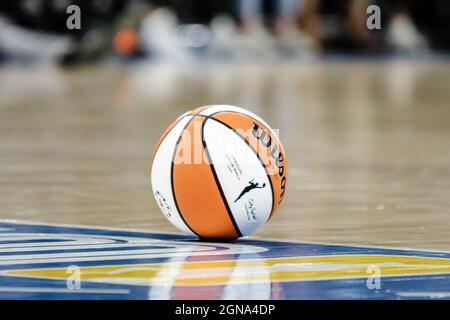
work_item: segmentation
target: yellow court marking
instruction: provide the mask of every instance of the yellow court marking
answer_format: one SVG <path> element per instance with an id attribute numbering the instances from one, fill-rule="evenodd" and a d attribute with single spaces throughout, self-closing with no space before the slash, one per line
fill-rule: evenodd
<path id="1" fill-rule="evenodd" d="M 81 281 L 87 281 L 144 285 L 216 285 L 230 283 L 274 282 L 367 277 L 371 275 L 368 268 L 375 265 L 379 268 L 381 276 L 436 274 L 450 273 L 450 259 L 391 255 L 330 255 L 328 256 L 298 257 L 260 259 L 213 261 L 196 262 L 182 261 L 152 264 L 124 265 L 85 267 L 81 267 Z M 8 271 L 7 275 L 56 279 L 67 279 L 69 275 L 65 268 L 54 268 L 50 269 L 36 269 Z"/>

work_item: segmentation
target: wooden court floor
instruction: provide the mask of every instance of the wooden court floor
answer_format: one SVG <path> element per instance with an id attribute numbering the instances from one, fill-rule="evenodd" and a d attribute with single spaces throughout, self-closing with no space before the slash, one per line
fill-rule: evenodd
<path id="1" fill-rule="evenodd" d="M 29 221 L 166 231 L 176 231 L 162 216 L 153 199 L 150 183 L 150 157 L 153 145 L 166 127 L 179 115 L 197 106 L 212 104 L 232 104 L 247 108 L 265 118 L 273 127 L 278 129 L 288 157 L 289 179 L 285 200 L 275 217 L 253 237 L 260 238 L 286 239 L 314 242 L 450 250 L 450 63 L 440 61 L 334 62 L 308 62 L 267 65 L 219 64 L 183 67 L 171 65 L 143 64 L 125 67 L 93 66 L 64 70 L 48 67 L 1 67 L 0 72 L 0 218 Z"/>

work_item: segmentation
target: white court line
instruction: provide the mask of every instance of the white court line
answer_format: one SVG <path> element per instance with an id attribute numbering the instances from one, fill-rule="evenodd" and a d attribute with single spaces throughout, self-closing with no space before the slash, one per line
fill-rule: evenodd
<path id="1" fill-rule="evenodd" d="M 377 249 L 408 251 L 416 251 L 424 253 L 437 253 L 446 254 L 450 253 L 450 250 L 439 250 L 404 247 L 398 247 L 380 246 L 359 244 L 320 242 L 322 241 L 309 241 L 285 239 L 264 238 L 256 236 L 246 236 L 239 239 L 246 240 L 269 241 L 281 243 L 302 244 L 308 244 L 332 246 L 341 246 L 358 248 Z M 0 219 L 0 222 L 39 226 L 43 226 L 72 228 L 76 228 L 88 230 L 107 230 L 123 232 L 132 232 L 148 234 L 150 233 L 155 234 L 163 235 L 180 236 L 190 238 L 193 240 L 198 240 L 199 238 L 181 233 L 171 232 L 165 232 L 152 230 L 125 228 L 111 227 L 107 227 L 92 225 L 82 225 L 57 223 L 39 222 L 33 222 L 21 220 L 9 219 Z M 170 241 L 177 241 L 173 239 Z"/>
<path id="2" fill-rule="evenodd" d="M 94 289 L 79 289 L 75 290 L 65 289 L 37 287 L 36 288 L 26 287 L 0 287 L 0 292 L 4 292 L 37 293 L 82 293 L 105 294 L 128 294 L 131 292 L 125 289 L 121 290 L 120 289 L 114 290 L 115 289 L 110 290 Z"/>
<path id="3" fill-rule="evenodd" d="M 432 298 L 449 298 L 450 296 L 450 292 L 398 292 L 397 295 L 402 297 L 413 298 L 427 297 Z"/>

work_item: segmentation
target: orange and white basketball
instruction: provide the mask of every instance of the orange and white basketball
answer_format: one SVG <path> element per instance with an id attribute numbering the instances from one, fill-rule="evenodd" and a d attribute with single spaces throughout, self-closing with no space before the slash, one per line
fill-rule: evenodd
<path id="1" fill-rule="evenodd" d="M 257 230 L 275 213 L 285 194 L 288 173 L 285 153 L 277 135 L 260 117 L 244 109 L 235 106 L 221 105 L 213 105 L 195 109 L 180 116 L 163 134 L 155 148 L 151 173 L 151 180 L 155 198 L 162 212 L 171 223 L 186 233 L 209 239 L 234 239 L 251 234 Z"/>

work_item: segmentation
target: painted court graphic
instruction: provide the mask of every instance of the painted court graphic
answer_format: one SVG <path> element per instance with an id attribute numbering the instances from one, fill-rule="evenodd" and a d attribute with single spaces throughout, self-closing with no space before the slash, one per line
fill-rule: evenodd
<path id="1" fill-rule="evenodd" d="M 147 232 L 23 223 L 0 222 L 0 299 L 215 299 L 381 299 L 448 298 L 450 294 L 450 253 L 377 248 L 246 239 L 225 243 L 203 242 L 188 236 Z M 367 285 L 373 277 L 374 268 L 378 271 L 380 287 Z"/>

